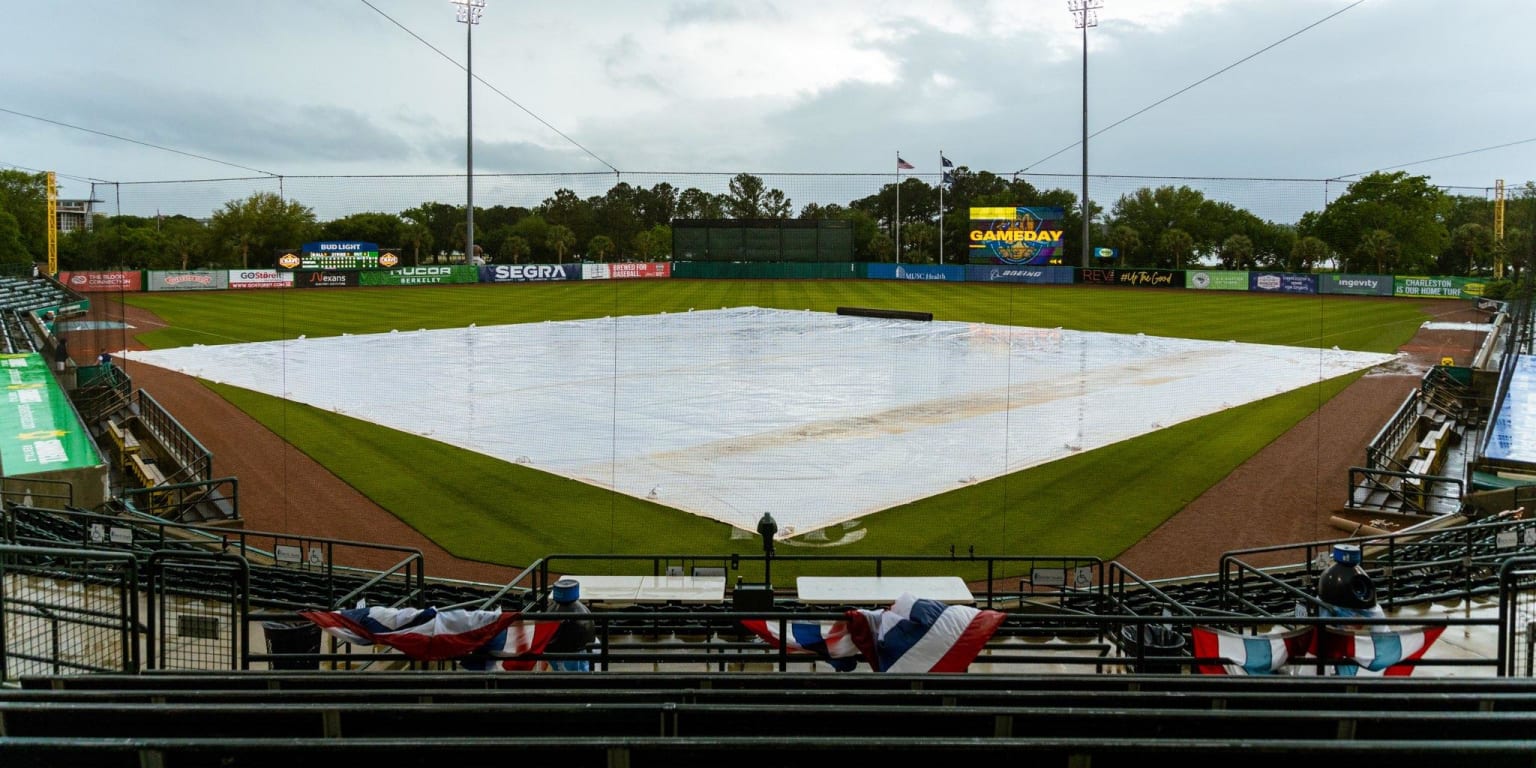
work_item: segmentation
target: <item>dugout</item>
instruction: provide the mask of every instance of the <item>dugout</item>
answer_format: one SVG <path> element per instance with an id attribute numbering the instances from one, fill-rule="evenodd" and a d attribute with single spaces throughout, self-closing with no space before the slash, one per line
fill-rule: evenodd
<path id="1" fill-rule="evenodd" d="M 675 219 L 672 223 L 672 258 L 674 262 L 712 261 L 721 262 L 852 262 L 854 257 L 852 224 L 848 221 L 834 220 L 768 219 Z"/>

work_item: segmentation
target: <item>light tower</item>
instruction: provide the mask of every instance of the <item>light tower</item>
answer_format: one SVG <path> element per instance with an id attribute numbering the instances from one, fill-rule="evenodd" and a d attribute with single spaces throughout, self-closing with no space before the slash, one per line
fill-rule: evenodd
<path id="1" fill-rule="evenodd" d="M 1075 27 L 1082 30 L 1082 184 L 1081 206 L 1083 217 L 1083 226 L 1081 260 L 1083 269 L 1088 267 L 1091 248 L 1090 239 L 1091 205 L 1089 201 L 1088 180 L 1088 86 L 1087 28 L 1097 26 L 1098 21 L 1097 10 L 1103 8 L 1103 0 L 1069 0 L 1068 7 L 1073 14 Z"/>
<path id="2" fill-rule="evenodd" d="M 466 206 L 467 212 L 465 250 L 465 265 L 471 264 L 474 254 L 473 175 L 473 122 L 472 101 L 473 85 L 472 62 L 472 29 L 478 24 L 485 7 L 485 0 L 449 0 L 457 6 L 456 13 L 457 20 L 466 25 L 466 118 L 467 130 L 466 153 Z"/>

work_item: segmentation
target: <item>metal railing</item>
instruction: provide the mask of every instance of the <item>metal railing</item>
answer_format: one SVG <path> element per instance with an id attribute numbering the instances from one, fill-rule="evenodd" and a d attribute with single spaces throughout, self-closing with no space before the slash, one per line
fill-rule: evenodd
<path id="1" fill-rule="evenodd" d="M 1397 453 L 1416 427 L 1421 408 L 1419 404 L 1420 394 L 1418 388 L 1410 391 L 1392 417 L 1371 440 L 1366 446 L 1366 469 L 1399 471 L 1407 469 L 1397 458 Z"/>
<path id="2" fill-rule="evenodd" d="M 1350 466 L 1346 507 L 1389 509 L 1385 504 L 1367 505 L 1367 501 L 1376 491 L 1385 494 L 1387 499 L 1397 502 L 1396 510 L 1411 514 L 1430 515 L 1445 511 L 1459 511 L 1465 496 L 1466 479 L 1459 477 Z"/>
<path id="3" fill-rule="evenodd" d="M 176 471 L 167 474 L 166 478 L 169 483 L 208 481 L 213 479 L 212 454 L 146 391 L 139 389 L 135 394 L 137 415 L 140 421 L 170 455 L 176 466 Z"/>
<path id="4" fill-rule="evenodd" d="M 25 675 L 139 671 L 141 625 L 139 621 L 140 587 L 138 562 L 133 554 L 53 547 L 37 547 L 0 543 L 0 682 Z"/>

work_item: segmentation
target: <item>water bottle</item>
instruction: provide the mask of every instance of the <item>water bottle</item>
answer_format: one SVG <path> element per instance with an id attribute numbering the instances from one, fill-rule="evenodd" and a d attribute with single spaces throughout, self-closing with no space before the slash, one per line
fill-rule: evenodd
<path id="1" fill-rule="evenodd" d="M 1318 597 L 1329 606 L 1324 615 L 1344 618 L 1357 617 L 1379 617 L 1384 615 L 1377 603 L 1373 580 L 1361 566 L 1362 556 L 1359 546 L 1352 544 L 1335 544 L 1332 550 L 1333 563 L 1321 575 L 1318 586 Z"/>
<path id="2" fill-rule="evenodd" d="M 594 624 L 589 620 L 566 618 L 544 649 L 550 653 L 581 653 L 596 637 Z M 551 593 L 553 603 L 550 613 L 582 615 L 590 614 L 590 610 L 579 599 L 579 582 L 569 578 L 557 580 L 552 586 Z M 550 668 L 554 670 L 587 672 L 591 669 L 589 660 L 579 659 L 549 660 Z"/>

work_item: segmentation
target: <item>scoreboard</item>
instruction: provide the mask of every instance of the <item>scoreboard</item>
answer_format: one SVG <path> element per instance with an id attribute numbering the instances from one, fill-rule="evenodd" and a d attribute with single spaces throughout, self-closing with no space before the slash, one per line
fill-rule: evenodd
<path id="1" fill-rule="evenodd" d="M 277 256 L 277 267 L 287 270 L 334 269 L 391 269 L 400 265 L 399 255 L 392 249 L 381 249 L 377 244 L 358 241 L 323 241 L 306 243 L 300 249 L 279 249 Z"/>

